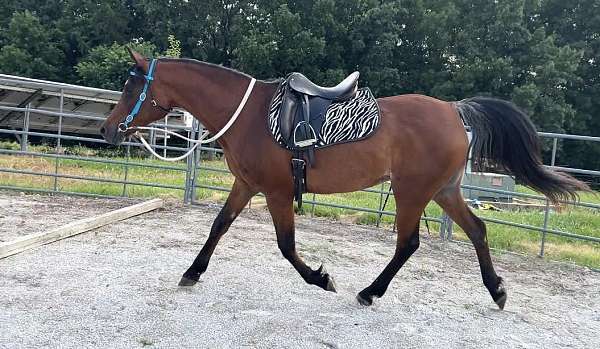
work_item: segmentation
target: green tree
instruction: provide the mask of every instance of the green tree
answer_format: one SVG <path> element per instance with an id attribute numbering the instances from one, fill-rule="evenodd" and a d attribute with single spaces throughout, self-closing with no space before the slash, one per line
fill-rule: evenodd
<path id="1" fill-rule="evenodd" d="M 567 125 L 571 124 L 575 114 L 574 108 L 567 100 L 566 95 L 568 88 L 578 81 L 576 73 L 581 55 L 581 51 L 569 47 L 556 45 L 554 37 L 546 35 L 545 30 L 540 28 L 533 33 L 531 41 L 532 46 L 524 63 L 524 70 L 520 71 L 522 83 L 513 90 L 512 99 L 519 105 L 529 111 L 535 124 L 542 130 L 549 132 L 565 132 Z"/>
<path id="2" fill-rule="evenodd" d="M 95 1 L 91 0 L 64 0 L 62 15 L 53 23 L 60 32 L 67 64 L 71 69 L 86 55 L 94 48 L 101 45 L 110 45 L 115 42 L 124 44 L 137 37 L 132 34 L 135 27 L 135 11 L 129 6 L 130 1 L 114 0 Z M 72 78 L 76 79 L 74 73 Z"/>
<path id="3" fill-rule="evenodd" d="M 293 71 L 301 71 L 314 78 L 318 81 L 321 70 L 318 64 L 324 53 L 324 49 L 325 43 L 322 37 L 317 36 L 308 28 L 304 24 L 301 14 L 292 12 L 287 4 L 281 4 L 271 15 L 268 31 L 261 33 L 254 32 L 255 37 L 262 36 L 259 40 L 259 44 L 263 44 L 267 46 L 271 45 L 272 52 L 275 53 L 270 59 L 270 63 L 273 73 L 277 76 L 281 76 Z M 273 37 L 273 32 L 278 34 Z"/>
<path id="4" fill-rule="evenodd" d="M 114 43 L 109 46 L 102 45 L 95 47 L 86 57 L 79 62 L 75 68 L 80 78 L 80 83 L 84 85 L 100 88 L 116 90 L 120 90 L 127 77 L 126 70 L 133 65 L 129 54 L 126 49 L 126 45 Z M 152 57 L 157 56 L 157 49 L 153 44 L 145 42 L 127 44 L 132 48 L 148 57 Z"/>
<path id="5" fill-rule="evenodd" d="M 581 51 L 564 44 L 557 43 L 554 36 L 546 31 L 541 23 L 535 19 L 539 17 L 540 2 L 522 0 L 478 1 L 456 0 L 444 10 L 462 15 L 449 17 L 449 22 L 445 29 L 452 29 L 447 50 L 443 55 L 447 60 L 448 80 L 442 81 L 431 90 L 431 94 L 447 99 L 460 99 L 475 95 L 489 95 L 513 100 L 528 111 L 539 129 L 549 132 L 563 132 L 574 116 L 573 106 L 567 100 L 565 91 L 578 80 L 576 72 L 581 56 Z"/>
<path id="6" fill-rule="evenodd" d="M 558 43 L 580 49 L 583 53 L 580 58 L 576 73 L 579 79 L 566 89 L 566 99 L 574 107 L 574 116 L 565 126 L 566 131 L 576 134 L 600 136 L 600 69 L 600 2 L 596 0 L 581 0 L 574 3 L 555 0 L 544 0 L 539 21 L 544 23 L 550 31 L 554 32 Z M 559 160 L 568 165 L 589 169 L 600 169 L 600 142 L 584 142 L 564 141 L 565 152 L 569 156 L 561 156 Z"/>
<path id="7" fill-rule="evenodd" d="M 226 66 L 231 66 L 233 58 L 233 52 L 241 36 L 246 34 L 236 29 L 247 21 L 256 7 L 255 1 L 227 0 L 190 1 L 184 0 L 156 0 L 140 2 L 137 6 L 137 10 L 143 14 L 143 20 L 135 23 L 137 29 L 140 36 L 155 43 L 160 49 L 166 49 L 168 35 L 172 34 L 181 39 L 181 45 L 182 55 Z"/>
<path id="8" fill-rule="evenodd" d="M 397 65 L 398 61 L 396 58 L 397 48 L 401 43 L 401 37 L 403 33 L 402 23 L 398 21 L 402 8 L 399 1 L 390 1 L 377 6 L 372 6 L 356 16 L 356 25 L 350 29 L 349 33 L 353 40 L 350 56 L 356 60 L 356 66 L 362 73 L 363 81 L 366 85 L 371 87 L 376 95 L 394 95 L 401 89 L 401 67 Z"/>
<path id="9" fill-rule="evenodd" d="M 6 30 L 2 32 L 2 36 L 4 45 L 0 50 L 0 70 L 4 73 L 44 79 L 59 79 L 60 68 L 63 63 L 64 57 L 62 52 L 52 38 L 51 32 L 40 23 L 39 19 L 27 10 L 23 12 L 16 12 L 13 14 Z"/>
<path id="10" fill-rule="evenodd" d="M 169 46 L 164 54 L 168 57 L 178 58 L 181 57 L 181 43 L 179 40 L 178 41 L 174 35 L 169 35 L 168 38 Z"/>

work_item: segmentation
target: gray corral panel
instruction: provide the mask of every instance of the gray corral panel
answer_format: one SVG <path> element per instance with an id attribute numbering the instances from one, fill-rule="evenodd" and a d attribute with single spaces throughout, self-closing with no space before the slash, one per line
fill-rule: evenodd
<path id="1" fill-rule="evenodd" d="M 57 132 L 59 116 L 45 114 L 42 112 L 60 112 L 60 106 L 61 94 L 63 94 L 63 108 L 62 133 L 74 133 L 84 135 L 98 135 L 99 126 L 108 115 L 120 97 L 120 92 L 54 82 L 0 74 L 0 127 L 7 128 L 21 129 L 23 125 L 24 111 L 7 110 L 7 108 L 24 108 L 28 106 L 33 110 L 30 115 L 29 130 L 36 131 Z M 169 126 L 181 127 L 185 126 L 182 120 L 182 113 L 176 112 L 169 116 Z"/>

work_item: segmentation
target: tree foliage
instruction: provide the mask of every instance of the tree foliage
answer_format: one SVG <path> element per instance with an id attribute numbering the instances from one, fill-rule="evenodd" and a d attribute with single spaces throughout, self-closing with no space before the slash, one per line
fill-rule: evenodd
<path id="1" fill-rule="evenodd" d="M 0 67 L 5 72 L 16 75 L 22 75 L 37 78 L 56 79 L 61 80 L 59 74 L 60 68 L 63 63 L 64 56 L 57 43 L 52 39 L 52 32 L 43 27 L 38 18 L 27 10 L 23 12 L 14 12 L 6 29 L 2 31 L 2 47 L 0 50 Z"/>
<path id="2" fill-rule="evenodd" d="M 422 93 L 448 100 L 456 100 L 476 95 L 490 95 L 512 100 L 528 112 L 542 131 L 600 135 L 600 2 L 596 0 L 561 1 L 557 0 L 254 0 L 108 0 L 104 1 L 78 0 L 5 0 L 0 5 L 0 72 L 116 89 L 120 87 L 130 60 L 123 46 L 134 43 L 147 54 L 190 57 L 235 68 L 260 78 L 282 77 L 293 71 L 301 71 L 318 83 L 333 84 L 355 69 L 361 71 L 361 83 L 370 87 L 379 96 L 407 93 Z M 572 166 L 600 168 L 600 144 L 565 142 L 559 155 Z"/>
<path id="3" fill-rule="evenodd" d="M 141 43 L 130 43 L 126 45 L 122 45 L 115 43 L 109 46 L 101 45 L 92 49 L 88 55 L 77 64 L 75 68 L 78 74 L 81 78 L 80 83 L 84 85 L 93 86 L 100 88 L 116 90 L 120 90 L 127 77 L 126 71 L 133 65 L 129 54 L 125 47 L 128 46 L 143 54 L 149 58 L 158 54 L 156 48 L 152 43 L 143 42 Z"/>

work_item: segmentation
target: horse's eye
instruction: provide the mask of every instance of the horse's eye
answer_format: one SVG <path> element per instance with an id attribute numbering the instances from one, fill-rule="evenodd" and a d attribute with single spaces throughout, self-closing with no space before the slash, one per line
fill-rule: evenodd
<path id="1" fill-rule="evenodd" d="M 127 95 L 131 95 L 133 92 L 133 88 L 135 84 L 130 80 L 128 79 L 125 84 L 123 93 L 127 96 Z"/>

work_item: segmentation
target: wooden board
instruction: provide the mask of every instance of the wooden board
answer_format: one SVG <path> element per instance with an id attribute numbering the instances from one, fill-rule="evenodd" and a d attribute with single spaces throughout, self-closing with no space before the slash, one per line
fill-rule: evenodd
<path id="1" fill-rule="evenodd" d="M 163 200 L 159 199 L 155 199 L 109 212 L 98 216 L 82 219 L 54 229 L 44 232 L 31 234 L 6 242 L 0 244 L 0 259 L 7 257 L 26 250 L 63 239 L 115 222 L 145 213 L 163 206 Z"/>
<path id="2" fill-rule="evenodd" d="M 248 205 L 248 209 L 257 209 L 267 207 L 266 199 L 263 197 L 255 197 L 251 198 Z"/>

